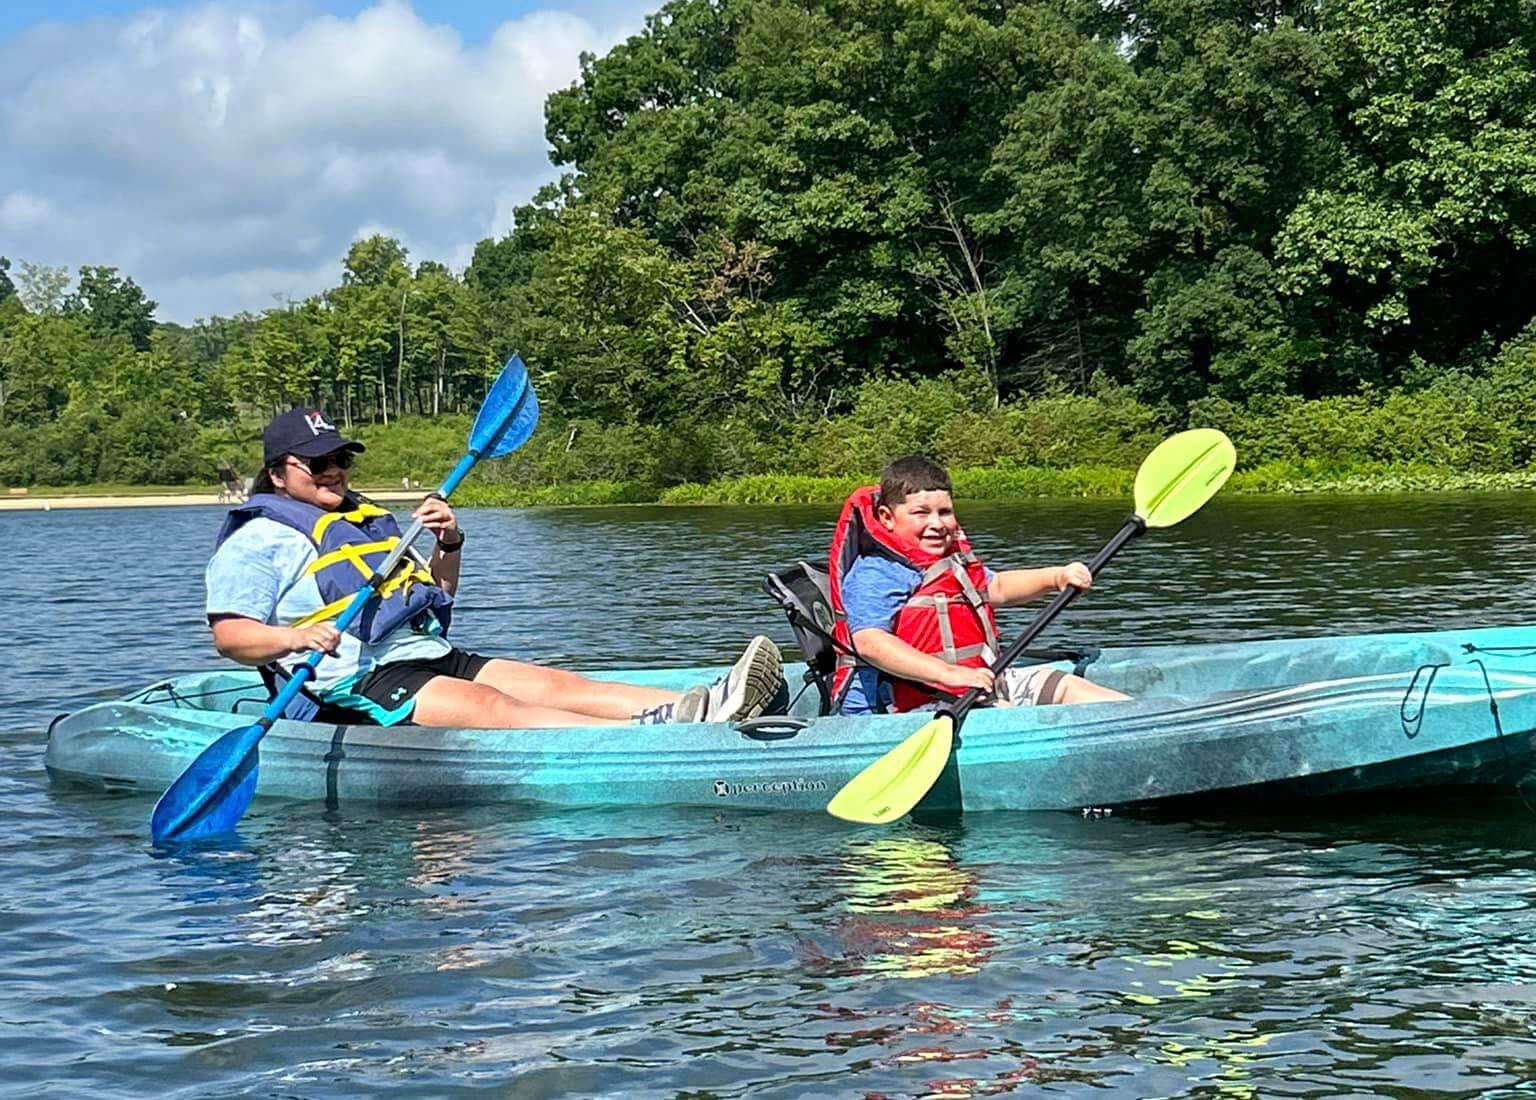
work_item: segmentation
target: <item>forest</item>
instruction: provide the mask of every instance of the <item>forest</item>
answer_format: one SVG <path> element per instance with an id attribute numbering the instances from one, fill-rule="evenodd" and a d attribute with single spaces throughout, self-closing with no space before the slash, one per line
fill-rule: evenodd
<path id="1" fill-rule="evenodd" d="M 1536 446 L 1536 4 L 1514 0 L 1338 0 L 1328 3 L 1065 0 L 674 0 L 545 103 L 546 136 L 561 177 L 519 209 L 510 234 L 480 242 L 462 273 L 380 236 L 354 241 L 330 290 L 254 313 L 168 324 L 129 273 L 87 264 L 75 272 L 0 257 L 0 485 L 208 483 L 219 463 L 253 466 L 261 421 L 291 403 L 319 403 L 369 442 L 368 476 L 436 478 L 489 378 L 513 351 L 529 364 L 546 416 L 526 452 L 487 475 L 508 486 L 621 483 L 629 496 L 748 477 L 867 477 L 889 456 L 919 449 L 965 469 L 1126 468 L 1163 432 L 1197 423 L 1228 429 L 1248 470 L 1268 469 L 1277 486 L 1361 471 L 1379 480 L 1436 469 L 1476 477 L 1529 471 Z"/>

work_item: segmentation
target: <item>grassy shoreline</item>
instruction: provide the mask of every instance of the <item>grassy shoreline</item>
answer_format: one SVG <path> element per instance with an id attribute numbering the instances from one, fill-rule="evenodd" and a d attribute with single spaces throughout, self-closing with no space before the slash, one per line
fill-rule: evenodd
<path id="1" fill-rule="evenodd" d="M 465 506 L 504 507 L 583 506 L 630 504 L 699 505 L 836 504 L 871 478 L 770 474 L 663 487 L 640 481 L 579 481 L 531 487 L 473 480 L 455 493 L 455 502 Z M 1437 492 L 1536 490 L 1536 469 L 1490 473 L 1441 469 L 1426 465 L 1377 464 L 1326 470 L 1300 463 L 1275 462 L 1235 473 L 1225 493 L 1291 495 L 1314 494 L 1368 495 Z M 951 471 L 957 499 L 995 501 L 1049 498 L 1128 498 L 1136 470 L 1110 466 L 1085 465 L 1065 467 L 962 467 Z M 102 497 L 122 498 L 217 494 L 217 485 L 140 486 L 107 483 L 58 487 L 35 486 L 12 500 Z M 361 491 L 391 496 L 402 495 L 399 487 L 365 488 Z"/>

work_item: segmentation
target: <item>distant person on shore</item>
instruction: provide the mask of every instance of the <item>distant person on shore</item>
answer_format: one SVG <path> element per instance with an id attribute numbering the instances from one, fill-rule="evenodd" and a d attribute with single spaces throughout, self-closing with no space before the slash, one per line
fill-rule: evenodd
<path id="1" fill-rule="evenodd" d="M 408 553 L 376 599 L 343 635 L 333 623 L 401 536 L 392 515 L 349 490 L 349 470 L 364 445 L 345 439 L 319 410 L 300 408 L 277 415 L 263 432 L 264 460 L 248 501 L 229 511 L 206 571 L 207 615 L 219 653 L 242 664 L 262 666 L 273 682 L 282 680 L 314 650 L 327 654 L 305 690 L 348 720 L 454 727 L 531 728 L 738 720 L 758 715 L 781 686 L 781 656 L 770 638 L 755 637 L 727 674 L 715 682 L 679 692 L 587 678 L 573 672 L 467 652 L 448 643 L 445 634 L 458 581 L 465 535 L 446 501 L 431 497 L 414 512 L 437 542 L 428 561 Z"/>
<path id="2" fill-rule="evenodd" d="M 828 558 L 837 637 L 858 655 L 840 654 L 831 692 L 843 715 L 931 708 L 942 694 L 955 696 L 975 687 L 1009 706 L 1120 700 L 1127 696 L 1046 664 L 1008 669 L 997 683 L 990 666 L 1000 652 L 993 607 L 1019 605 L 1073 586 L 1087 590 L 1093 579 L 1084 563 L 993 573 L 975 557 L 955 515 L 950 479 L 942 466 L 920 455 L 892 461 L 882 473 L 880 485 L 857 490 L 844 505 Z"/>

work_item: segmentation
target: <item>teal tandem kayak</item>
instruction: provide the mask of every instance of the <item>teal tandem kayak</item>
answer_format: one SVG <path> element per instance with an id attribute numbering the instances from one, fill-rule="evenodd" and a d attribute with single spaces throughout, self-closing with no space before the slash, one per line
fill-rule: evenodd
<path id="1" fill-rule="evenodd" d="M 1193 645 L 1152 645 L 1087 651 L 1078 663 L 1090 678 L 1135 696 L 1128 702 L 1056 707 L 977 709 L 965 724 L 958 750 L 928 804 L 933 809 L 1048 810 L 1141 805 L 1199 796 L 1299 798 L 1433 786 L 1513 786 L 1531 767 L 1536 726 L 1536 626 Z M 924 713 L 859 717 L 817 716 L 811 690 L 801 694 L 790 715 L 745 723 L 550 730 L 449 729 L 277 722 L 261 746 L 258 795 L 350 803 L 445 804 L 514 800 L 569 805 L 666 805 L 817 810 L 857 772 L 932 717 Z M 223 670 L 177 677 L 58 718 L 50 730 L 45 762 L 53 780 L 157 796 L 209 743 L 257 716 L 267 698 L 254 670 Z M 604 677 L 678 688 L 711 678 L 722 669 L 602 671 Z"/>

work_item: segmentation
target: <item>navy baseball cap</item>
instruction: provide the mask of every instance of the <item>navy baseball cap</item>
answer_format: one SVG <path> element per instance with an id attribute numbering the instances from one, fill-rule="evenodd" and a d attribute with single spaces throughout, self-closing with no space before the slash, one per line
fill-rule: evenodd
<path id="1" fill-rule="evenodd" d="M 320 409 L 300 407 L 279 414 L 266 427 L 263 434 L 264 464 L 269 464 L 285 454 L 309 458 L 344 450 L 361 452 L 366 449 L 363 444 L 344 438 Z"/>

